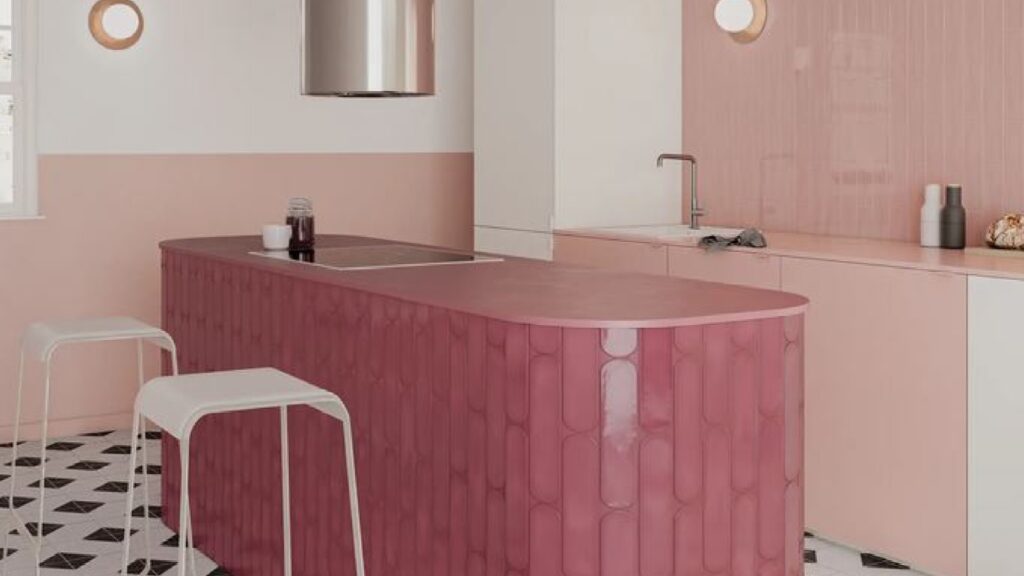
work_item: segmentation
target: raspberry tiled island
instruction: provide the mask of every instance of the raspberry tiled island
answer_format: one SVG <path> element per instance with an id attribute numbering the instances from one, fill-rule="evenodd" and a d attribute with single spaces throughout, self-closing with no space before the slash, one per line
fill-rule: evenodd
<path id="1" fill-rule="evenodd" d="M 797 576 L 803 574 L 803 317 L 807 300 L 791 294 L 719 284 L 594 270 L 520 259 L 472 264 L 342 271 L 250 254 L 261 249 L 257 237 L 177 240 L 163 243 L 163 322 L 178 344 L 183 373 L 272 365 L 339 394 L 352 413 L 368 575 L 375 576 L 661 576 Z M 278 574 L 281 555 L 280 419 L 274 411 L 213 416 L 199 423 L 192 440 L 192 512 L 197 546 L 235 576 Z M 353 573 L 342 446 L 332 421 L 310 410 L 294 409 L 290 424 L 294 575 L 345 575 Z M 179 463 L 173 439 L 164 436 L 162 497 L 165 522 L 176 529 Z M 387 241 L 347 236 L 321 236 L 317 248 L 368 246 Z"/>

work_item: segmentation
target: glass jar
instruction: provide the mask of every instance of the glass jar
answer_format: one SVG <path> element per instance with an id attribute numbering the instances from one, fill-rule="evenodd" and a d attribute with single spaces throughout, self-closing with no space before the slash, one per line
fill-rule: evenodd
<path id="1" fill-rule="evenodd" d="M 314 249 L 315 242 L 314 219 L 311 200 L 304 198 L 293 198 L 289 200 L 286 222 L 292 229 L 291 239 L 289 245 L 289 251 L 310 251 Z"/>

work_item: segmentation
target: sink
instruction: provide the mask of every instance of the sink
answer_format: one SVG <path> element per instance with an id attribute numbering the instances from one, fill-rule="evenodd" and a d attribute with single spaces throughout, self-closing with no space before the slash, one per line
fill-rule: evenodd
<path id="1" fill-rule="evenodd" d="M 703 226 L 698 230 L 693 230 L 685 224 L 667 225 L 631 226 L 598 228 L 597 231 L 615 235 L 628 236 L 652 240 L 673 241 L 679 241 L 696 244 L 701 238 L 714 235 L 718 236 L 733 237 L 741 233 L 743 229 Z"/>

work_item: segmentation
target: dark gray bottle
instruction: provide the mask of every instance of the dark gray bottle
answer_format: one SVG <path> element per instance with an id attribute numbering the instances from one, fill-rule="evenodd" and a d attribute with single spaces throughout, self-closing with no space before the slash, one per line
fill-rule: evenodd
<path id="1" fill-rule="evenodd" d="M 940 220 L 941 231 L 940 235 L 942 248 L 955 249 L 964 249 L 966 242 L 966 213 L 962 203 L 962 187 L 957 184 L 947 185 L 945 204 L 941 211 Z"/>

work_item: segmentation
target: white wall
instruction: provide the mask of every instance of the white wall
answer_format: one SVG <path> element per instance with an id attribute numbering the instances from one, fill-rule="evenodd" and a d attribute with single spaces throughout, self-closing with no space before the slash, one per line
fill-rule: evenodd
<path id="1" fill-rule="evenodd" d="M 682 153 L 682 3 L 678 0 L 558 0 L 556 12 L 556 187 L 555 228 L 570 228 L 614 225 L 680 223 L 682 165 L 673 161 L 657 169 L 656 158 L 662 152 Z"/>
<path id="2" fill-rule="evenodd" d="M 299 0 L 137 0 L 145 16 L 145 32 L 139 44 L 120 53 L 103 49 L 89 35 L 86 18 L 92 1 L 40 0 L 39 147 L 41 153 L 407 152 L 472 152 L 472 0 L 437 0 L 437 56 L 438 96 L 428 98 L 368 100 L 301 97 L 299 93 Z"/>

